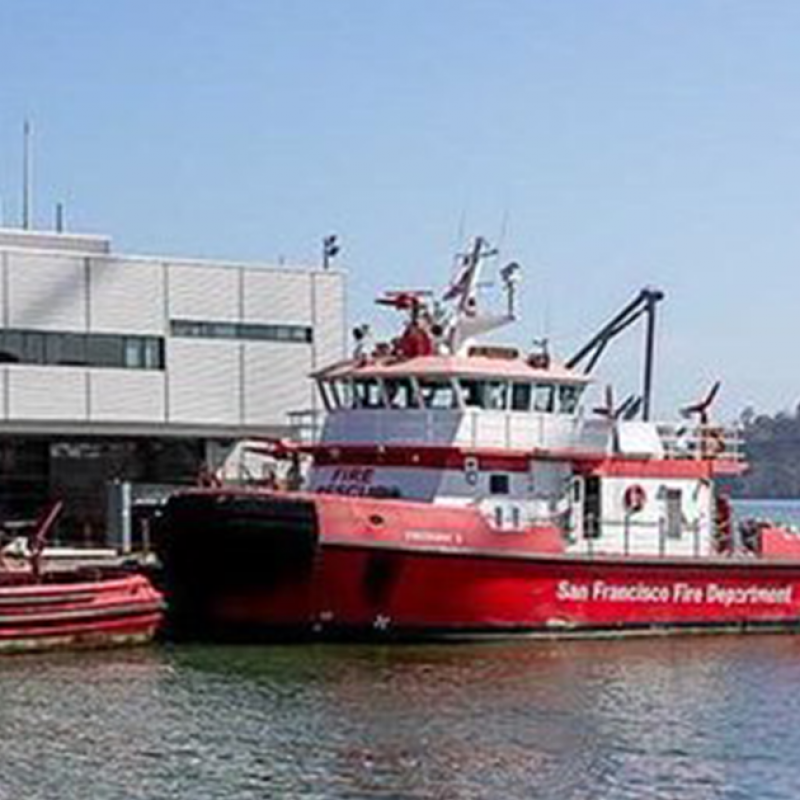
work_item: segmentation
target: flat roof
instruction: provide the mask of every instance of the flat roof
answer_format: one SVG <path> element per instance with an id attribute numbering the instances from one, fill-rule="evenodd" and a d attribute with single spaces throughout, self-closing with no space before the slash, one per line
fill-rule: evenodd
<path id="1" fill-rule="evenodd" d="M 95 254 L 109 254 L 111 250 L 111 240 L 108 236 L 12 228 L 0 228 L 0 247 L 17 249 L 88 253 Z"/>
<path id="2" fill-rule="evenodd" d="M 221 259 L 174 255 L 141 254 L 112 251 L 112 240 L 110 236 L 12 228 L 0 228 L 0 250 L 30 251 L 58 255 L 85 255 L 135 262 L 154 263 L 203 268 L 249 269 L 294 274 L 316 273 L 342 277 L 347 273 L 343 267 L 323 269 L 321 265 L 312 265 L 300 263 L 271 263 L 260 261 Z"/>
<path id="3" fill-rule="evenodd" d="M 407 359 L 388 358 L 361 361 L 353 360 L 338 363 L 315 373 L 314 377 L 327 379 L 366 377 L 379 377 L 383 378 L 411 376 L 420 377 L 455 377 L 460 376 L 528 380 L 545 380 L 554 382 L 587 384 L 591 382 L 590 378 L 557 362 L 553 362 L 546 368 L 532 366 L 523 358 L 508 359 L 479 356 L 446 356 L 423 356 Z"/>

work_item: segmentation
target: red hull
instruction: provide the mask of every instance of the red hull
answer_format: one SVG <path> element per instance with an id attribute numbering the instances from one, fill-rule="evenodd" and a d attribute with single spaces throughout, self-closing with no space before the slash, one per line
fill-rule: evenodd
<path id="1" fill-rule="evenodd" d="M 498 534 L 473 510 L 367 499 L 222 493 L 206 493 L 176 499 L 168 512 L 162 550 L 175 618 L 193 636 L 262 638 L 289 635 L 426 635 L 521 632 L 551 634 L 580 631 L 795 626 L 800 622 L 800 560 L 720 557 L 697 558 L 578 556 L 558 552 L 559 533 L 547 528 Z"/>
<path id="2" fill-rule="evenodd" d="M 275 585 L 214 592 L 206 608 L 208 629 L 231 635 L 296 633 L 424 635 L 517 632 L 561 633 L 598 630 L 628 630 L 706 627 L 716 628 L 797 625 L 800 620 L 800 564 L 702 563 L 561 558 L 531 559 L 449 555 L 340 546 L 323 547 L 313 571 L 305 578 Z"/>
<path id="3" fill-rule="evenodd" d="M 17 576 L 12 584 L 0 585 L 0 652 L 21 652 L 63 648 L 104 647 L 145 642 L 151 639 L 161 621 L 163 612 L 163 598 L 144 576 L 134 575 L 88 581 L 69 581 L 52 578 L 48 583 L 20 583 Z"/>

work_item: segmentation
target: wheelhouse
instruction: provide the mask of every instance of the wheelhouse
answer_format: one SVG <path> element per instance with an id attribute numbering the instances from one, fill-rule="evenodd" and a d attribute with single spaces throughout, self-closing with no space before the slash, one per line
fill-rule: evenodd
<path id="1" fill-rule="evenodd" d="M 346 376 L 318 376 L 317 380 L 321 397 L 328 413 L 356 410 L 381 410 L 385 411 L 414 409 L 467 411 L 471 410 L 570 415 L 576 415 L 587 381 L 579 376 L 571 379 L 544 375 L 533 378 L 518 376 L 510 377 L 434 374 L 417 375 L 413 374 L 385 376 L 355 374 Z"/>

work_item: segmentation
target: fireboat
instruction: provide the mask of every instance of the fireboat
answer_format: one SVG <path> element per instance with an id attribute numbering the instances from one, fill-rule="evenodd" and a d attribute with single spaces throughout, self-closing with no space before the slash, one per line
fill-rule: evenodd
<path id="1" fill-rule="evenodd" d="M 312 443 L 264 442 L 265 450 L 292 463 L 295 479 L 302 459 L 311 462 L 303 486 L 205 486 L 174 495 L 165 506 L 158 537 L 174 631 L 184 636 L 223 639 L 475 637 L 485 635 L 616 635 L 627 633 L 792 629 L 800 623 L 800 534 L 765 523 L 737 524 L 721 484 L 746 469 L 740 434 L 710 420 L 709 410 L 720 383 L 672 424 L 651 420 L 655 312 L 663 293 L 646 288 L 573 357 L 560 363 L 541 343 L 531 352 L 479 341 L 482 335 L 515 321 L 518 265 L 512 262 L 499 271 L 506 297 L 501 313 L 484 310 L 478 287 L 483 264 L 493 252 L 481 237 L 457 261 L 454 279 L 440 297 L 417 291 L 390 292 L 378 300 L 405 316 L 400 335 L 391 341 L 372 344 L 365 326 L 356 329 L 353 357 L 314 374 L 326 415 L 320 435 Z M 642 392 L 616 404 L 610 387 L 600 408 L 585 408 L 584 396 L 593 368 L 612 339 L 639 318 L 647 323 Z"/>

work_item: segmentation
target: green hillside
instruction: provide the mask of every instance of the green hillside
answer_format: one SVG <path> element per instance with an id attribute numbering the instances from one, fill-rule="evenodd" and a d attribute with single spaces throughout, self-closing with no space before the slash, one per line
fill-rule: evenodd
<path id="1" fill-rule="evenodd" d="M 759 414 L 748 408 L 741 416 L 741 421 L 746 456 L 750 466 L 748 472 L 732 484 L 734 496 L 744 498 L 800 498 L 800 405 L 794 413 L 780 412 L 774 415 Z"/>

